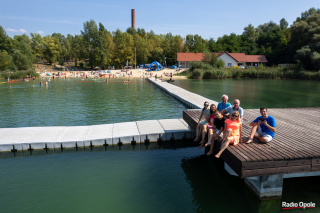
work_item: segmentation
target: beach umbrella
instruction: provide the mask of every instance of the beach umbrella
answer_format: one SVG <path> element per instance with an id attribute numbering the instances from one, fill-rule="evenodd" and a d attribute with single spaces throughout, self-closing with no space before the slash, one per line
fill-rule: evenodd
<path id="1" fill-rule="evenodd" d="M 109 71 L 108 69 L 107 73 L 111 73 L 110 69 Z"/>

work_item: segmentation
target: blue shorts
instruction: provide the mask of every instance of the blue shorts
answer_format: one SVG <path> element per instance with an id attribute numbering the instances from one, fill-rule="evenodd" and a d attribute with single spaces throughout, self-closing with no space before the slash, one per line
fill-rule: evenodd
<path id="1" fill-rule="evenodd" d="M 208 123 L 206 120 L 199 123 L 202 125 L 204 125 Z"/>

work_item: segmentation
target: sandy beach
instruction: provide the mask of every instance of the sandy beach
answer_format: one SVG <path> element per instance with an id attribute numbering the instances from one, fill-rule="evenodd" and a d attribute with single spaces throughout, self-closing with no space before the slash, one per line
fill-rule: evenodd
<path id="1" fill-rule="evenodd" d="M 126 71 L 116 70 L 101 70 L 87 71 L 64 71 L 60 72 L 59 76 L 58 75 L 59 71 L 54 71 L 50 69 L 48 70 L 44 69 L 38 70 L 38 72 L 41 76 L 43 78 L 51 78 L 54 73 L 55 77 L 64 77 L 71 78 L 85 78 L 86 76 L 89 78 L 109 78 L 109 75 L 111 75 L 110 78 L 116 78 L 131 77 L 135 78 L 150 77 L 155 77 L 156 74 L 158 78 L 162 77 L 164 79 L 170 79 L 171 73 L 175 79 L 183 79 L 187 77 L 183 76 L 175 76 L 176 74 L 184 71 L 186 69 L 182 69 L 178 71 L 174 70 L 176 69 L 171 69 L 165 68 L 165 69 L 158 71 L 148 71 L 145 69 L 130 69 Z"/>

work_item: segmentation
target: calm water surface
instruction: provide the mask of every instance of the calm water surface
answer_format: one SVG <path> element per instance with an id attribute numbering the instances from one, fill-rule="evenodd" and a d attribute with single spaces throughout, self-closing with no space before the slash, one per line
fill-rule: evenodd
<path id="1" fill-rule="evenodd" d="M 320 184 L 317 178 L 284 179 L 283 199 L 261 202 L 254 197 L 241 179 L 227 174 L 223 167 L 223 162 L 219 160 L 213 160 L 203 154 L 203 150 L 199 150 L 195 147 L 170 149 L 160 149 L 156 148 L 148 150 L 142 147 L 139 151 L 133 151 L 131 146 L 123 146 L 121 151 L 116 147 L 108 147 L 107 151 L 102 148 L 96 148 L 92 151 L 88 149 L 79 151 L 70 151 L 64 150 L 64 154 L 57 150 L 46 154 L 42 151 L 33 152 L 31 157 L 29 153 L 18 153 L 14 158 L 12 153 L 0 153 L 0 205 L 2 213 L 67 212 L 163 212 L 223 212 L 256 213 L 281 212 L 281 202 L 309 202 L 320 203 Z M 304 210 L 311 213 L 319 212 L 319 207 L 315 209 Z M 289 210 L 294 213 L 302 211 Z"/>
<path id="2" fill-rule="evenodd" d="M 311 107 L 320 107 L 320 81 L 288 80 L 262 79 L 225 79 L 221 80 L 217 79 L 213 80 L 194 80 L 190 79 L 182 80 L 179 79 L 174 83 L 178 86 L 213 100 L 220 102 L 222 94 L 227 94 L 229 97 L 229 102 L 232 103 L 234 99 L 239 99 L 243 108 L 259 109 L 262 105 L 271 108 L 288 108 Z"/>
<path id="3" fill-rule="evenodd" d="M 17 83 L 6 83 L 0 84 L 0 119 L 1 117 L 0 127 L 19 127 L 42 126 L 80 126 L 102 124 L 125 122 L 130 121 L 181 118 L 185 107 L 172 97 L 164 93 L 158 88 L 145 79 L 133 79 L 128 83 L 123 83 L 123 79 L 110 79 L 109 83 L 91 79 L 71 79 L 67 80 L 63 79 L 50 80 L 48 87 L 39 85 L 39 80 L 22 83 L 18 81 Z"/>
<path id="4" fill-rule="evenodd" d="M 77 151 L 66 149 L 62 152 L 58 150 L 41 151 L 10 153 L 0 153 L 0 213 L 69 212 L 197 212 L 257 213 L 281 212 L 281 202 L 316 202 L 317 209 L 297 210 L 286 210 L 293 213 L 300 212 L 320 213 L 320 184 L 319 177 L 285 179 L 282 199 L 261 202 L 249 191 L 242 180 L 226 173 L 222 160 L 213 160 L 195 147 L 182 146 L 162 148 L 152 143 L 147 149 L 144 145 L 140 147 L 122 146 L 120 151 L 118 146 L 110 146 L 106 148 L 81 149 Z M 186 108 L 177 101 L 143 79 L 135 79 L 125 85 L 120 78 L 109 83 L 90 80 L 73 79 L 68 81 L 62 80 L 50 81 L 48 87 L 40 87 L 38 82 L 22 84 L 7 84 L 0 84 L 0 127 L 75 125 L 89 125 L 140 120 L 182 117 L 182 110 Z M 262 102 L 266 107 L 286 107 L 319 106 L 319 82 L 268 80 L 241 80 L 206 81 L 178 80 L 177 85 L 215 100 L 220 100 L 223 93 L 229 94 L 230 99 L 239 98 L 244 108 L 259 108 Z"/>

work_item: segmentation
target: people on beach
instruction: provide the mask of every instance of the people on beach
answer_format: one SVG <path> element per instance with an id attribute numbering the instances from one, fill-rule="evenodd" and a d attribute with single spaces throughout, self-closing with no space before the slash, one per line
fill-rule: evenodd
<path id="1" fill-rule="evenodd" d="M 231 116 L 234 111 L 238 111 L 240 115 L 240 121 L 242 121 L 243 115 L 243 110 L 240 106 L 240 101 L 239 99 L 235 99 L 234 101 L 234 105 L 232 106 L 230 106 L 222 110 L 221 113 L 227 118 L 231 119 Z"/>
<path id="2" fill-rule="evenodd" d="M 226 120 L 224 116 L 218 110 L 215 112 L 215 116 L 214 125 L 211 132 L 209 130 L 209 134 L 208 145 L 210 145 L 210 149 L 207 155 L 211 155 L 213 152 L 214 144 L 215 140 L 218 140 L 220 136 L 224 131 L 225 124 L 225 120 Z"/>
<path id="3" fill-rule="evenodd" d="M 222 102 L 219 103 L 217 107 L 217 110 L 220 111 L 221 111 L 226 108 L 232 105 L 228 102 L 228 95 L 224 94 L 223 96 L 222 94 Z"/>
<path id="4" fill-rule="evenodd" d="M 240 115 L 238 111 L 234 111 L 231 115 L 231 119 L 226 119 L 225 121 L 224 134 L 221 145 L 220 150 L 215 156 L 216 158 L 220 158 L 221 155 L 226 148 L 230 145 L 236 145 L 239 143 L 241 136 L 241 126 Z"/>
<path id="5" fill-rule="evenodd" d="M 198 141 L 200 138 L 200 134 L 202 133 L 202 129 L 203 125 L 206 125 L 204 124 L 208 123 L 210 115 L 209 103 L 207 102 L 208 101 L 204 102 L 204 108 L 202 109 L 200 117 L 196 127 L 196 139 L 195 137 L 194 142 Z M 203 121 L 200 120 L 204 117 L 206 119 Z"/>
<path id="6" fill-rule="evenodd" d="M 268 112 L 266 107 L 262 107 L 261 106 L 260 111 L 261 116 L 258 117 L 248 125 L 252 126 L 250 137 L 246 143 L 248 144 L 252 142 L 253 142 L 253 138 L 256 137 L 259 141 L 263 143 L 267 143 L 271 141 L 273 138 L 275 134 L 276 130 L 276 124 L 275 119 L 271 116 L 268 115 Z M 257 132 L 257 136 L 256 134 Z"/>
<path id="7" fill-rule="evenodd" d="M 200 142 L 200 146 L 198 148 L 200 149 L 205 146 L 205 139 L 208 132 L 208 129 L 211 134 L 213 133 L 214 120 L 215 120 L 216 105 L 215 104 L 211 104 L 210 109 L 210 115 L 208 121 L 209 122 L 204 125 L 203 124 L 202 131 L 202 141 Z M 208 140 L 209 145 L 210 143 L 210 141 L 212 140 Z"/>

